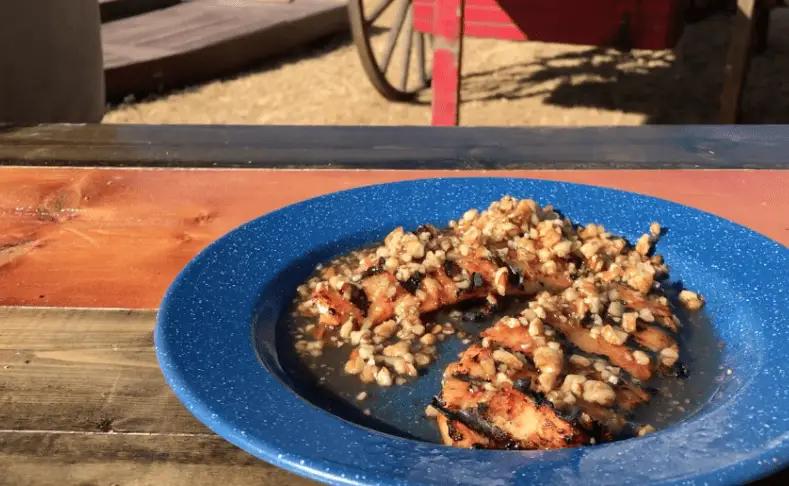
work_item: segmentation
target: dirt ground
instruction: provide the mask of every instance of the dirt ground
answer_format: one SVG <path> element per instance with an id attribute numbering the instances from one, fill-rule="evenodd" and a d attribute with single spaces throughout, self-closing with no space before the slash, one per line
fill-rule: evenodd
<path id="1" fill-rule="evenodd" d="M 601 49 L 545 43 L 467 39 L 464 50 L 461 119 L 462 125 L 631 125 L 661 123 L 716 123 L 724 60 L 729 40 L 730 17 L 719 15 L 689 26 L 676 50 L 623 54 Z M 151 100 L 125 104 L 106 113 L 105 123 L 134 123 L 397 125 L 430 125 L 430 91 L 423 92 L 417 104 L 397 104 L 381 98 L 364 75 L 355 48 L 346 37 L 333 39 L 293 56 L 267 64 L 254 71 L 197 86 Z M 745 123 L 789 123 L 789 9 L 783 8 L 773 12 L 768 50 L 754 60 L 743 103 Z M 375 45 L 382 46 L 384 34 L 375 37 Z"/>

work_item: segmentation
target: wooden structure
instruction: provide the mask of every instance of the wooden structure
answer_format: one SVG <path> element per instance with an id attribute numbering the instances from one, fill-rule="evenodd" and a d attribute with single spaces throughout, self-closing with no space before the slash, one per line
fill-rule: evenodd
<path id="1" fill-rule="evenodd" d="M 737 123 L 741 117 L 741 105 L 743 92 L 747 81 L 752 55 L 763 52 L 767 47 L 767 40 L 771 10 L 777 6 L 778 2 L 774 0 L 737 0 L 737 5 L 730 44 L 724 69 L 724 81 L 720 104 L 720 123 Z"/>
<path id="2" fill-rule="evenodd" d="M 660 50 L 674 47 L 682 34 L 686 15 L 690 9 L 697 17 L 702 10 L 695 7 L 695 0 L 657 0 L 645 2 L 638 0 L 560 0 L 551 2 L 514 0 L 380 0 L 367 14 L 363 0 L 350 0 L 349 17 L 362 64 L 371 82 L 381 95 L 393 101 L 413 101 L 419 91 L 433 85 L 433 125 L 458 125 L 459 119 L 461 65 L 464 36 L 514 40 L 525 40 L 614 47 L 624 49 Z M 725 81 L 721 101 L 721 122 L 734 123 L 739 108 L 751 54 L 765 48 L 770 9 L 775 5 L 775 0 L 738 0 L 738 12 L 734 25 L 731 46 L 725 72 Z M 383 55 L 377 60 L 371 47 L 370 38 L 375 21 L 392 5 L 396 11 L 394 23 L 389 28 L 387 43 Z M 391 82 L 387 75 L 395 45 L 402 36 L 406 42 L 398 80 Z M 420 78 L 416 84 L 408 85 L 409 65 L 412 52 L 416 55 Z M 432 72 L 425 60 L 426 39 L 430 39 L 433 50 Z"/>
<path id="3" fill-rule="evenodd" d="M 373 183 L 436 176 L 480 175 L 530 177 L 594 184 L 658 196 L 716 213 L 789 245 L 789 133 L 788 127 L 637 127 L 576 129 L 259 127 L 87 126 L 0 127 L 0 411 L 0 483 L 4 486 L 74 486 L 85 485 L 202 486 L 252 484 L 267 486 L 309 486 L 315 484 L 262 462 L 217 437 L 191 415 L 168 388 L 158 368 L 153 348 L 154 311 L 171 279 L 191 257 L 226 231 L 275 208 L 320 194 Z M 783 471 L 760 484 L 786 484 L 789 473 Z"/>
<path id="4" fill-rule="evenodd" d="M 295 0 L 288 2 L 272 0 L 193 0 L 186 2 L 179 0 L 102 0 L 100 5 L 103 20 L 102 33 L 107 97 L 110 102 L 118 102 L 131 95 L 138 97 L 234 74 L 241 70 L 253 68 L 273 56 L 291 52 L 294 48 L 343 31 L 348 25 L 344 0 Z"/>

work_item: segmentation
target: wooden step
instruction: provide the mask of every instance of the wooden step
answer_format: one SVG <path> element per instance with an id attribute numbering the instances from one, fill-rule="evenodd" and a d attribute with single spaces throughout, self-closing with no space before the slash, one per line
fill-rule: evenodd
<path id="1" fill-rule="evenodd" d="M 270 57 L 286 53 L 301 45 L 347 30 L 348 22 L 344 0 L 294 0 L 290 2 L 263 0 L 193 0 L 166 8 L 103 24 L 102 29 L 106 86 L 108 102 L 117 102 L 130 95 L 139 96 L 187 86 L 254 67 Z"/>
<path id="2" fill-rule="evenodd" d="M 102 22 L 108 22 L 137 15 L 159 9 L 166 8 L 181 3 L 181 0 L 99 0 L 100 13 Z"/>

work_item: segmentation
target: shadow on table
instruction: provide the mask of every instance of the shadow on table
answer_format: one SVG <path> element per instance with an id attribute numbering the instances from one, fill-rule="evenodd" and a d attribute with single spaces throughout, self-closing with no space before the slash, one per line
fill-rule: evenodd
<path id="1" fill-rule="evenodd" d="M 467 73 L 463 78 L 463 102 L 540 97 L 545 104 L 571 108 L 584 107 L 644 114 L 648 124 L 676 124 L 716 123 L 717 119 L 725 58 L 729 43 L 731 16 L 717 15 L 702 22 L 688 26 L 677 50 L 621 52 L 612 49 L 579 47 L 576 51 L 540 58 L 532 62 L 508 65 L 492 70 Z M 789 123 L 789 9 L 778 9 L 773 12 L 767 51 L 754 59 L 743 100 L 744 123 Z"/>

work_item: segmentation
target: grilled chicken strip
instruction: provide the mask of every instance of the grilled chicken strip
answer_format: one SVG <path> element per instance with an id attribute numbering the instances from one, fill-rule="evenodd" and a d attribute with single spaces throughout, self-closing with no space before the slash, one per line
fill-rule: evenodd
<path id="1" fill-rule="evenodd" d="M 572 285 L 572 280 L 560 274 L 544 275 L 528 269 L 529 280 L 523 279 L 523 274 L 519 274 L 513 279 L 510 272 L 523 270 L 527 266 L 514 263 L 509 265 L 497 263 L 490 259 L 470 255 L 459 257 L 455 260 L 446 260 L 441 267 L 432 269 L 425 273 L 415 272 L 405 281 L 398 280 L 395 273 L 375 267 L 357 284 L 341 281 L 337 287 L 333 287 L 327 282 L 321 282 L 316 288 L 313 298 L 318 310 L 321 324 L 332 327 L 341 325 L 350 320 L 359 325 L 366 320 L 374 326 L 398 315 L 398 309 L 402 309 L 401 314 L 410 309 L 415 309 L 421 314 L 469 300 L 484 298 L 489 295 L 515 295 L 532 294 L 542 290 L 560 291 Z"/>
<path id="2" fill-rule="evenodd" d="M 594 360 L 578 355 L 569 356 L 567 365 L 569 374 L 577 374 L 615 385 L 616 397 L 616 404 L 623 408 L 630 409 L 649 400 L 649 394 L 641 388 L 633 384 L 624 377 L 619 376 L 619 371 L 601 360 Z M 519 321 L 515 326 L 514 324 L 515 318 L 504 318 L 493 326 L 484 330 L 481 334 L 482 338 L 487 338 L 491 344 L 502 348 L 512 353 L 520 353 L 532 359 L 536 348 L 546 346 L 546 339 L 535 326 L 521 325 Z M 537 335 L 532 336 L 531 332 Z"/>
<path id="3" fill-rule="evenodd" d="M 484 435 L 479 433 L 463 424 L 462 422 L 448 419 L 445 415 L 441 414 L 436 417 L 440 434 L 445 445 L 461 448 L 496 448 L 494 442 Z"/>
<path id="4" fill-rule="evenodd" d="M 474 345 L 468 348 L 455 363 L 450 364 L 445 371 L 441 394 L 434 404 L 442 415 L 439 426 L 445 444 L 458 447 L 533 448 L 572 447 L 580 443 L 607 440 L 623 433 L 632 432 L 633 426 L 624 415 L 617 412 L 612 406 L 630 409 L 645 400 L 646 393 L 624 382 L 613 388 L 605 383 L 592 379 L 600 376 L 592 366 L 584 371 L 589 377 L 579 374 L 565 374 L 557 380 L 557 388 L 545 395 L 540 377 L 541 371 L 525 355 L 500 348 L 492 349 Z M 582 367 L 579 362 L 567 369 Z M 516 330 L 524 327 L 510 328 L 503 324 L 505 329 Z M 509 333 L 510 340 L 515 339 L 515 333 Z M 520 335 L 528 340 L 528 333 Z M 463 433 L 466 428 L 472 432 Z"/>
<path id="5" fill-rule="evenodd" d="M 517 390 L 511 385 L 505 385 L 491 390 L 456 378 L 445 379 L 440 398 L 435 401 L 436 408 L 449 419 L 463 424 L 467 427 L 487 437 L 498 447 L 525 449 L 551 449 L 577 446 L 589 443 L 591 438 L 584 430 L 561 417 L 549 403 Z"/>

